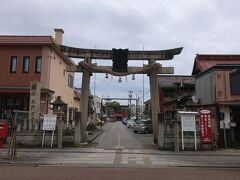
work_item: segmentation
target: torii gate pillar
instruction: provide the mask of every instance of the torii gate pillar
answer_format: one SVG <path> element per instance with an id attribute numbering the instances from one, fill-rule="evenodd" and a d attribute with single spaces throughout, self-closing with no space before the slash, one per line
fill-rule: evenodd
<path id="1" fill-rule="evenodd" d="M 87 142 L 87 136 L 86 132 L 88 116 L 88 107 L 89 95 L 90 81 L 91 71 L 90 73 L 87 69 L 83 68 L 82 82 L 82 86 L 80 100 L 80 110 L 81 114 L 80 125 L 81 143 Z M 86 63 L 91 64 L 91 58 L 87 57 L 84 60 Z"/>
<path id="2" fill-rule="evenodd" d="M 153 127 L 153 138 L 154 144 L 158 144 L 160 149 L 161 148 L 164 146 L 164 124 L 158 120 L 158 115 L 160 111 L 159 98 L 158 88 L 157 77 L 158 70 L 157 69 L 153 69 L 151 73 L 149 75 L 150 88 L 151 96 L 151 108 L 152 112 L 151 112 Z M 154 59 L 150 59 L 149 61 L 149 65 L 153 65 L 156 64 L 156 60 Z"/>

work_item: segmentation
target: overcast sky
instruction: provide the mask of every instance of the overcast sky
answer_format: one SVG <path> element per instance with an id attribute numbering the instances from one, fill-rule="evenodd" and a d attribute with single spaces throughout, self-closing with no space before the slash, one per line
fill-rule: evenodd
<path id="1" fill-rule="evenodd" d="M 53 28 L 63 28 L 65 32 L 63 42 L 63 44 L 76 47 L 108 49 L 117 48 L 127 48 L 131 50 L 159 50 L 179 47 L 183 46 L 184 48 L 181 54 L 177 56 L 171 61 L 159 61 L 165 66 L 174 66 L 176 75 L 190 75 L 192 70 L 194 59 L 197 54 L 240 54 L 240 1 L 238 0 L 138 0 L 0 0 L 0 34 L 29 35 L 54 35 Z M 122 78 L 123 82 L 118 84 L 118 77 L 105 79 L 103 74 L 97 74 L 96 79 L 95 94 L 101 97 L 127 97 L 130 90 L 142 98 L 143 90 L 143 76 L 139 74 L 133 82 L 130 76 Z M 149 91 L 148 78 L 145 74 L 144 82 L 145 82 L 144 88 L 145 100 L 149 99 Z M 81 87 L 81 75 L 76 75 L 75 85 Z M 94 75 L 91 84 L 91 90 L 94 94 Z M 140 66 L 144 62 L 136 63 L 130 63 L 130 65 L 137 64 Z"/>

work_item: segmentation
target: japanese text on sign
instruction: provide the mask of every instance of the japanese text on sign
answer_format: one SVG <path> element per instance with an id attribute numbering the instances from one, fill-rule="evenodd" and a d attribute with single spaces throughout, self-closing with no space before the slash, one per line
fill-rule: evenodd
<path id="1" fill-rule="evenodd" d="M 56 126 L 56 122 L 57 116 L 56 114 L 52 115 L 48 114 L 45 114 L 44 117 L 42 130 L 53 131 L 55 131 Z"/>
<path id="2" fill-rule="evenodd" d="M 206 143 L 212 143 L 212 126 L 211 115 L 209 110 L 201 110 L 200 113 L 200 126 L 201 138 L 201 142 Z"/>
<path id="3" fill-rule="evenodd" d="M 191 115 L 187 114 L 183 114 L 181 115 L 182 127 L 182 131 L 195 131 L 195 117 Z"/>

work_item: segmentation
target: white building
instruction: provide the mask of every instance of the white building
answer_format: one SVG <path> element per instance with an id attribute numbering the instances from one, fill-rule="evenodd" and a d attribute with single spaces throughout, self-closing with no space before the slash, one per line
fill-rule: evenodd
<path id="1" fill-rule="evenodd" d="M 96 118 L 100 118 L 101 112 L 101 98 L 95 95 L 93 95 L 93 105 L 94 107 L 93 108 L 95 112 L 95 116 Z"/>

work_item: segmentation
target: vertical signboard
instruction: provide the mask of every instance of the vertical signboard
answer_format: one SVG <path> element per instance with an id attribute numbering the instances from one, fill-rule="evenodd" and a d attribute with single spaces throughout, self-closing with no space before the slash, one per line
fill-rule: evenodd
<path id="1" fill-rule="evenodd" d="M 45 114 L 44 117 L 42 129 L 43 131 L 42 146 L 43 148 L 45 137 L 45 131 L 52 131 L 51 145 L 51 149 L 53 145 L 54 132 L 56 127 L 57 115 L 55 114 L 51 115 L 53 114 Z"/>
<path id="2" fill-rule="evenodd" d="M 197 146 L 196 129 L 196 122 L 195 118 L 196 114 L 199 114 L 196 112 L 182 111 L 178 111 L 179 115 L 180 113 L 181 123 L 182 140 L 182 150 L 184 150 L 184 132 L 194 132 L 194 140 L 195 150 L 197 150 Z"/>
<path id="3" fill-rule="evenodd" d="M 39 121 L 40 103 L 41 88 L 41 84 L 37 81 L 32 81 L 30 87 L 29 110 L 29 130 L 37 130 L 38 128 Z"/>
<path id="4" fill-rule="evenodd" d="M 213 139 L 212 133 L 212 129 L 211 112 L 208 110 L 201 110 L 200 113 L 200 124 L 201 138 L 201 142 L 207 144 L 211 144 L 212 142 L 212 137 Z"/>

